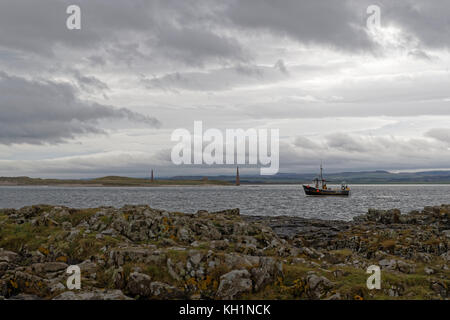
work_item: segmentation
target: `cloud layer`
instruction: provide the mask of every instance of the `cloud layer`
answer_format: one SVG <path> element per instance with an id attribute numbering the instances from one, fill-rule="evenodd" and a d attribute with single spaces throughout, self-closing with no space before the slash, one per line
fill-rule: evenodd
<path id="1" fill-rule="evenodd" d="M 98 125 L 98 120 L 111 119 L 126 119 L 137 122 L 141 122 L 151 127 L 159 126 L 159 122 L 156 118 L 148 117 L 125 108 L 116 108 L 96 103 L 91 103 L 78 99 L 75 94 L 75 90 L 70 84 L 50 81 L 32 81 L 22 78 L 9 75 L 5 73 L 0 73 L 0 114 L 0 143 L 6 144 L 21 143 L 39 144 L 46 143 L 60 143 L 67 139 L 74 139 L 77 135 L 93 133 L 94 134 L 105 133 Z"/>
<path id="2" fill-rule="evenodd" d="M 209 128 L 278 128 L 281 136 L 281 171 L 310 171 L 324 157 L 333 170 L 441 168 L 449 164 L 450 78 L 450 35 L 449 2 L 445 0 L 423 1 L 418 0 L 376 1 L 381 11 L 381 26 L 374 31 L 366 28 L 367 7 L 375 3 L 368 0 L 286 0 L 282 1 L 258 0 L 185 0 L 78 1 L 82 12 L 81 30 L 67 30 L 66 25 L 66 8 L 74 1 L 30 0 L 5 0 L 0 2 L 0 174 L 34 174 L 85 176 L 106 173 L 138 175 L 153 166 L 170 174 L 189 174 L 197 169 L 220 174 L 220 168 L 174 167 L 167 158 L 172 130 L 179 127 L 191 129 L 195 120 L 201 120 Z M 106 165 L 108 157 L 115 164 Z"/>

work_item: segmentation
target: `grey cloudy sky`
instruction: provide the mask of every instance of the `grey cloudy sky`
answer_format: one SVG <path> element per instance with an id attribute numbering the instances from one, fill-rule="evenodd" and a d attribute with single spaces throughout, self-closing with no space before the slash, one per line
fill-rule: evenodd
<path id="1" fill-rule="evenodd" d="M 159 175 L 232 173 L 233 168 L 174 166 L 170 162 L 171 132 L 178 127 L 193 130 L 194 120 L 202 120 L 205 128 L 280 128 L 280 172 L 311 172 L 323 158 L 329 171 L 386 169 L 403 170 L 450 168 L 450 1 L 401 0 L 397 1 L 335 0 L 228 0 L 222 1 L 200 0 L 121 1 L 117 0 L 61 1 L 2 0 L 0 4 L 0 175 L 26 175 L 36 177 L 90 177 L 110 174 L 140 176 L 147 175 L 150 167 L 156 168 Z M 81 6 L 81 30 L 68 30 L 66 9 L 71 3 Z M 381 27 L 374 32 L 366 28 L 367 6 L 375 4 L 381 8 Z"/>

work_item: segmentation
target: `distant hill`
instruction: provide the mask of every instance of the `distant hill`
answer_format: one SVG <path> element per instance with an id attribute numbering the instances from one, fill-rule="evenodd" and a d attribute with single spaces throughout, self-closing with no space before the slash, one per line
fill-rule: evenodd
<path id="1" fill-rule="evenodd" d="M 340 183 L 344 181 L 351 184 L 413 184 L 417 183 L 432 184 L 450 184 L 450 171 L 429 171 L 409 173 L 393 173 L 386 171 L 379 171 L 346 172 L 336 173 L 325 173 L 324 178 L 331 183 Z M 272 176 L 248 175 L 240 175 L 240 182 L 243 184 L 293 184 L 310 183 L 318 174 L 279 173 Z M 231 183 L 235 181 L 235 176 L 210 176 L 207 178 L 222 181 L 227 181 Z M 191 180 L 200 179 L 200 176 L 177 176 L 170 179 L 181 180 L 186 179 Z"/>
<path id="2" fill-rule="evenodd" d="M 159 178 L 152 182 L 147 178 L 136 178 L 116 176 L 110 176 L 92 179 L 47 179 L 24 177 L 0 177 L 0 186 L 17 185 L 54 185 L 85 186 L 151 186 L 174 185 L 231 185 L 235 183 L 235 176 L 227 175 L 220 175 L 216 176 L 180 176 Z M 338 184 L 344 181 L 350 184 L 450 184 L 450 171 L 431 171 L 408 173 L 394 173 L 379 170 L 379 171 L 346 172 L 336 173 L 325 173 L 325 179 L 331 184 L 335 183 Z M 272 176 L 248 175 L 241 175 L 240 180 L 241 184 L 295 184 L 310 183 L 318 174 L 279 173 Z"/>
<path id="3" fill-rule="evenodd" d="M 171 185 L 226 185 L 230 183 L 224 180 L 219 181 L 215 180 L 204 179 L 202 176 L 198 179 L 184 179 L 180 180 L 174 179 L 156 179 L 153 183 L 147 178 L 135 178 L 116 176 L 108 176 L 94 179 L 47 179 L 24 177 L 0 177 L 0 186 L 27 185 L 35 185 L 84 186 L 138 186 L 136 187 Z"/>

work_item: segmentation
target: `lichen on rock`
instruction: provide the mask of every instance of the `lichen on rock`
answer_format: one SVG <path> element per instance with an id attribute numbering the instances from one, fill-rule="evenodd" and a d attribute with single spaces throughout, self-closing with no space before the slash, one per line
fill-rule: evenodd
<path id="1" fill-rule="evenodd" d="M 422 211 L 401 214 L 399 210 L 383 210 L 369 209 L 366 215 L 355 217 L 353 221 L 329 221 L 291 217 L 241 216 L 238 208 L 212 213 L 204 210 L 192 214 L 159 210 L 144 206 L 128 205 L 121 208 L 106 207 L 81 209 L 44 205 L 37 205 L 17 209 L 0 209 L 0 296 L 9 299 L 237 299 L 245 298 L 272 299 L 403 299 L 449 299 L 449 254 L 450 206 L 425 207 Z M 366 286 L 366 268 L 374 264 L 380 266 L 383 274 L 382 290 L 368 290 Z M 81 272 L 82 290 L 70 291 L 66 286 L 67 275 L 66 270 L 69 265 L 79 265 Z"/>

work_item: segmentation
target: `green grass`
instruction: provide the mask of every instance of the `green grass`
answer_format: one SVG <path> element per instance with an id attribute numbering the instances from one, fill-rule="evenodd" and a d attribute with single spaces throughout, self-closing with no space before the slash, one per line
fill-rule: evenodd
<path id="1" fill-rule="evenodd" d="M 31 250 L 35 250 L 44 245 L 49 241 L 49 236 L 54 235 L 60 231 L 60 229 L 55 227 L 39 226 L 34 226 L 29 223 L 19 224 L 20 225 L 4 223 L 0 229 L 0 248 L 2 248 L 16 252 L 20 251 L 20 249 L 25 247 Z"/>
<path id="2" fill-rule="evenodd" d="M 64 216 L 58 219 L 58 222 L 61 222 L 68 221 L 74 226 L 78 225 L 81 221 L 85 220 L 86 221 L 91 217 L 97 212 L 100 210 L 97 208 L 88 208 L 86 209 L 81 209 L 71 213 L 70 215 Z"/>

